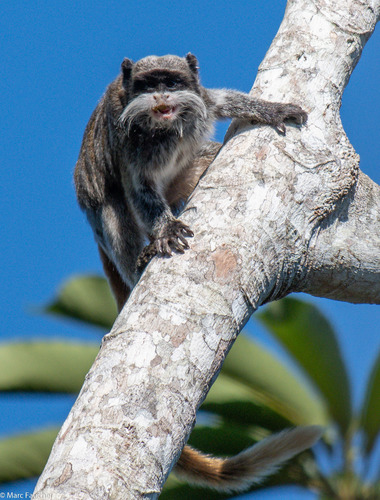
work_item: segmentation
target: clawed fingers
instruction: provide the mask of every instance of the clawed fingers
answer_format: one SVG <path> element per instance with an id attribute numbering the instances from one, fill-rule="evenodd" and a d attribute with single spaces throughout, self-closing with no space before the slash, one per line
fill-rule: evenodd
<path id="1" fill-rule="evenodd" d="M 300 110 L 300 111 L 292 117 L 296 122 L 297 124 L 301 125 L 306 123 L 307 122 L 308 114 L 301 109 Z"/>
<path id="2" fill-rule="evenodd" d="M 156 249 L 156 253 L 162 256 L 172 256 L 173 252 L 182 253 L 190 247 L 186 239 L 188 237 L 193 237 L 194 235 L 193 231 L 187 226 L 179 220 L 174 220 L 169 222 L 166 227 L 162 229 L 161 233 L 154 242 Z"/>
<path id="3" fill-rule="evenodd" d="M 184 235 L 189 237 L 193 237 L 194 235 L 193 231 L 187 226 L 183 226 L 181 230 Z"/>
<path id="4" fill-rule="evenodd" d="M 308 117 L 307 113 L 299 106 L 297 105 L 289 105 L 289 109 L 287 111 L 286 118 L 295 121 L 296 123 L 301 125 L 307 122 L 307 117 Z"/>
<path id="5" fill-rule="evenodd" d="M 179 236 L 178 234 L 178 239 L 181 244 L 182 244 L 184 248 L 188 249 L 189 247 L 189 245 L 187 241 L 183 235 L 181 233 Z M 193 235 L 189 235 L 187 236 L 191 236 Z"/>
<path id="6" fill-rule="evenodd" d="M 286 134 L 286 128 L 284 122 L 277 124 L 276 125 L 276 129 L 281 133 L 284 135 Z"/>
<path id="7" fill-rule="evenodd" d="M 142 273 L 149 262 L 156 254 L 157 256 L 157 248 L 155 244 L 151 243 L 142 250 L 137 260 L 135 268 L 138 273 Z"/>
<path id="8" fill-rule="evenodd" d="M 302 125 L 306 123 L 308 116 L 306 112 L 302 110 L 302 108 L 296 105 L 287 104 L 284 108 L 280 116 L 278 116 L 278 122 L 274 124 L 275 128 L 282 134 L 285 135 L 286 131 L 285 120 L 289 120 L 293 121 L 298 125 Z"/>

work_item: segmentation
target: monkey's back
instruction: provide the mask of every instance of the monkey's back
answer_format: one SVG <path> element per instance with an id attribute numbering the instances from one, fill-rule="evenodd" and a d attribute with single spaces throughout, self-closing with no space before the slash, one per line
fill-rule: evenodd
<path id="1" fill-rule="evenodd" d="M 120 146 L 116 131 L 117 115 L 123 107 L 122 98 L 122 89 L 121 80 L 119 75 L 109 86 L 93 112 L 85 129 L 78 160 L 75 167 L 74 176 L 74 181 L 79 205 L 83 210 L 99 208 L 106 201 L 107 197 L 112 196 L 116 193 L 122 195 L 121 179 L 118 164 L 115 158 L 120 152 Z"/>

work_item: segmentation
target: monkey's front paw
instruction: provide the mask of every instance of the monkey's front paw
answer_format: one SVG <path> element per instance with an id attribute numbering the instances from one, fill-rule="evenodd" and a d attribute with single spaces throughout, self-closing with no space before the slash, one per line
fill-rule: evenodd
<path id="1" fill-rule="evenodd" d="M 193 237 L 194 234 L 190 228 L 179 220 L 172 220 L 166 224 L 152 244 L 155 245 L 156 253 L 162 256 L 172 256 L 173 251 L 183 253 L 189 246 L 186 240 L 186 237 Z"/>
<path id="2" fill-rule="evenodd" d="M 190 228 L 179 220 L 171 221 L 162 229 L 157 237 L 141 251 L 136 263 L 136 271 L 141 274 L 152 258 L 157 255 L 166 256 L 172 256 L 173 251 L 183 253 L 189 246 L 186 240 L 186 237 L 193 237 L 194 234 Z"/>
<path id="3" fill-rule="evenodd" d="M 307 114 L 300 106 L 291 104 L 287 104 L 285 105 L 284 114 L 285 114 L 284 119 L 287 119 L 295 121 L 296 123 L 301 125 L 307 122 L 307 118 L 308 116 Z"/>
<path id="4" fill-rule="evenodd" d="M 274 124 L 278 130 L 285 134 L 286 131 L 284 120 L 290 120 L 295 121 L 297 124 L 302 125 L 306 123 L 308 115 L 300 106 L 291 104 L 283 104 L 279 110 L 277 115 L 275 118 L 275 122 Z"/>

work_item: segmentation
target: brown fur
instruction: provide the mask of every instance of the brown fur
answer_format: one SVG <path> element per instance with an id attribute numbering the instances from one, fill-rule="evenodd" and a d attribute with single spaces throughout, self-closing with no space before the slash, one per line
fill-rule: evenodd
<path id="1" fill-rule="evenodd" d="M 199 152 L 190 166 L 186 169 L 173 180 L 168 187 L 165 193 L 165 197 L 174 212 L 181 208 L 181 204 L 184 204 L 193 191 L 200 178 L 211 163 L 221 148 L 221 144 L 216 142 L 208 142 Z M 115 298 L 119 312 L 121 311 L 131 292 L 131 288 L 125 284 L 119 272 L 100 245 L 98 245 L 99 252 L 105 274 Z M 146 264 L 154 254 L 154 251 L 152 255 L 148 255 L 144 262 L 136 264 L 138 271 L 142 271 Z"/>
<path id="2" fill-rule="evenodd" d="M 221 143 L 212 142 L 208 142 L 199 152 L 189 167 L 177 175 L 169 185 L 165 193 L 165 196 L 170 206 L 177 207 L 179 203 L 186 202 L 194 190 L 200 178 L 215 158 L 221 147 Z"/>
<path id="3" fill-rule="evenodd" d="M 100 246 L 98 245 L 99 254 L 103 265 L 103 269 L 108 280 L 110 286 L 114 295 L 117 305 L 118 311 L 120 312 L 127 300 L 130 294 L 130 289 L 123 281 L 120 275 L 111 260 L 107 256 Z"/>
<path id="4" fill-rule="evenodd" d="M 246 490 L 253 484 L 259 482 L 264 478 L 278 469 L 285 461 L 312 446 L 321 437 L 321 428 L 317 426 L 306 426 L 287 430 L 271 436 L 261 441 L 235 456 L 226 458 L 219 458 L 204 454 L 186 445 L 176 465 L 176 473 L 192 483 L 209 487 L 224 492 L 238 492 Z"/>

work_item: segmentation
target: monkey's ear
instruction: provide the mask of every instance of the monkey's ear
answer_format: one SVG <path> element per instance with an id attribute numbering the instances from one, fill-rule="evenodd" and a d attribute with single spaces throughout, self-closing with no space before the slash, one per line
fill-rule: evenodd
<path id="1" fill-rule="evenodd" d="M 133 61 L 127 58 L 125 58 L 122 63 L 121 65 L 121 69 L 123 74 L 123 80 L 125 81 L 129 80 L 131 73 L 133 65 Z"/>
<path id="2" fill-rule="evenodd" d="M 198 63 L 196 56 L 189 52 L 186 56 L 186 60 L 191 71 L 197 75 L 198 75 L 199 66 Z"/>

